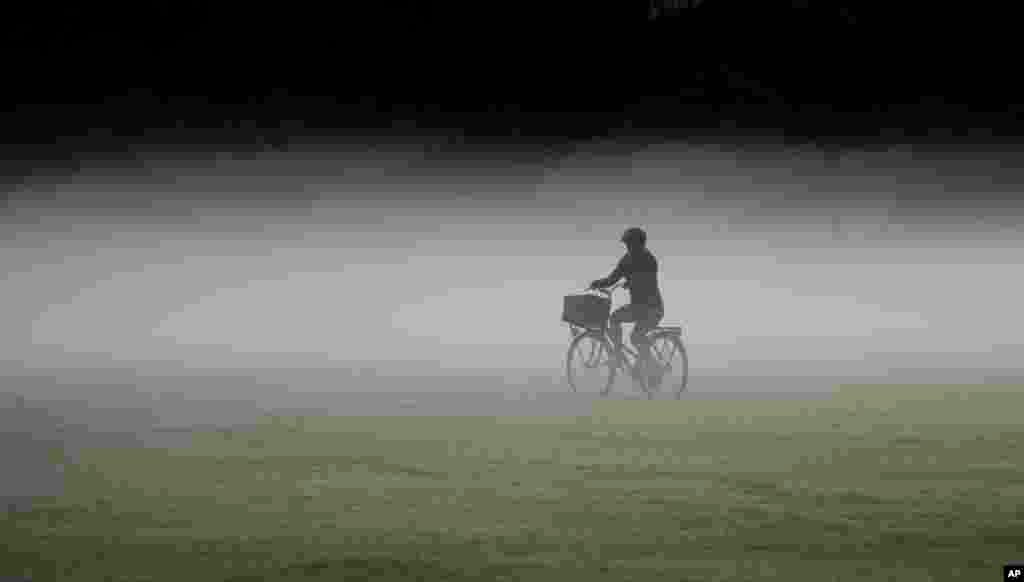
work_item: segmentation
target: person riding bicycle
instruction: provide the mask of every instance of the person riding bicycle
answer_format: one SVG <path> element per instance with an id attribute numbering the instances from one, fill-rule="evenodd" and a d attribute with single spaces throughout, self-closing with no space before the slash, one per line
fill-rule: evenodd
<path id="1" fill-rule="evenodd" d="M 625 286 L 630 291 L 630 303 L 617 309 L 611 316 L 609 334 L 618 350 L 622 342 L 622 323 L 636 323 L 629 338 L 639 353 L 643 367 L 639 365 L 634 368 L 634 376 L 640 375 L 640 371 L 645 369 L 650 357 L 650 344 L 647 339 L 647 334 L 659 324 L 664 315 L 664 305 L 658 285 L 658 263 L 656 257 L 646 248 L 647 236 L 643 229 L 636 227 L 626 229 L 620 240 L 628 250 L 608 277 L 595 280 L 590 284 L 590 289 L 607 288 L 626 278 Z"/>

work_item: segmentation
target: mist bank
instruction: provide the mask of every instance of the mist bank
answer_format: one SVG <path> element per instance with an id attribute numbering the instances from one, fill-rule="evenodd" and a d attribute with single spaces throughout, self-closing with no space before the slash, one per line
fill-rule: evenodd
<path id="1" fill-rule="evenodd" d="M 1006 369 L 1017 365 L 1024 277 L 1018 267 L 1024 255 L 1020 234 L 1019 177 L 1003 158 L 907 151 L 844 153 L 834 160 L 812 149 L 758 150 L 596 143 L 502 163 L 494 152 L 458 161 L 425 148 L 386 152 L 297 152 L 245 159 L 225 155 L 203 164 L 171 157 L 130 172 L 116 167 L 83 171 L 33 198 L 26 191 L 4 217 L 0 306 L 5 324 L 0 340 L 5 359 L 37 367 L 76 367 L 76 358 L 143 371 L 158 362 L 187 369 L 395 369 L 403 366 L 470 374 L 492 370 L 560 370 L 568 335 L 559 319 L 562 296 L 609 272 L 622 251 L 616 239 L 625 225 L 644 224 L 661 264 L 667 323 L 683 324 L 695 372 L 715 375 L 777 361 L 782 377 L 815 367 L 884 374 L 873 354 L 933 354 L 936 365 Z"/>

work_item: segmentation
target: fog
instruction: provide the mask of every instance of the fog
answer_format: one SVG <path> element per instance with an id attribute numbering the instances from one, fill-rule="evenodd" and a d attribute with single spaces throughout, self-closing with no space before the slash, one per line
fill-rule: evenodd
<path id="1" fill-rule="evenodd" d="M 596 146 L 505 162 L 497 155 L 433 157 L 419 150 L 362 153 L 305 150 L 201 161 L 181 155 L 143 156 L 134 168 L 85 168 L 61 181 L 36 179 L 13 194 L 3 226 L 0 340 L 8 367 L 42 369 L 104 367 L 247 371 L 333 369 L 422 374 L 497 376 L 518 372 L 558 377 L 569 335 L 559 320 L 562 296 L 609 272 L 623 251 L 616 239 L 626 225 L 644 225 L 661 264 L 667 323 L 683 324 L 694 377 L 737 374 L 885 376 L 894 367 L 1014 371 L 1019 366 L 1022 293 L 1020 207 L 1006 201 L 1019 194 L 1020 180 L 1004 157 L 930 155 L 905 148 L 884 152 L 849 152 L 833 161 L 812 150 L 736 150 L 674 146 L 633 148 Z"/>

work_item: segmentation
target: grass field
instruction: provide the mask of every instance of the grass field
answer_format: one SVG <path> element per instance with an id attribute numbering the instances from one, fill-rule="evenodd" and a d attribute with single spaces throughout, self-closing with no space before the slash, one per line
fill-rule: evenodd
<path id="1" fill-rule="evenodd" d="M 199 433 L 180 447 L 86 450 L 65 471 L 65 494 L 41 500 L 32 509 L 5 514 L 0 549 L 0 576 L 38 581 L 140 580 L 178 582 L 281 580 L 527 580 L 531 581 L 716 580 L 995 580 L 1003 564 L 1024 557 L 1024 386 L 875 386 L 842 388 L 832 400 L 631 402 L 597 402 L 590 417 L 399 417 L 271 417 L 255 428 Z"/>

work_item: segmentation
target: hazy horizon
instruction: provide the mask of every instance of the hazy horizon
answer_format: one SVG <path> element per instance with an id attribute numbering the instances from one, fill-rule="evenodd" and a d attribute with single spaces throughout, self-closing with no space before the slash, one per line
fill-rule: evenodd
<path id="1" fill-rule="evenodd" d="M 504 164 L 497 153 L 463 161 L 416 151 L 361 154 L 295 151 L 248 159 L 224 154 L 211 163 L 152 157 L 141 170 L 85 170 L 59 184 L 36 183 L 13 195 L 4 225 L 6 243 L 0 251 L 4 360 L 35 367 L 62 366 L 61 362 L 173 362 L 188 368 L 285 368 L 289 366 L 422 365 L 450 372 L 559 369 L 569 335 L 559 320 L 562 296 L 609 272 L 623 250 L 616 238 L 626 225 L 644 225 L 660 263 L 667 322 L 685 325 L 693 374 L 721 374 L 762 361 L 795 375 L 817 363 L 845 362 L 848 373 L 878 373 L 881 360 L 911 360 L 1012 370 L 1019 366 L 1021 317 L 1017 303 L 1024 290 L 1019 204 L 1020 180 L 1005 159 L 986 162 L 983 155 L 939 158 L 907 151 L 847 153 L 834 164 L 813 150 L 743 152 L 679 146 L 603 152 L 598 148 Z M 47 191 L 51 202 L 27 200 Z"/>

